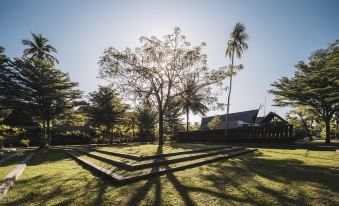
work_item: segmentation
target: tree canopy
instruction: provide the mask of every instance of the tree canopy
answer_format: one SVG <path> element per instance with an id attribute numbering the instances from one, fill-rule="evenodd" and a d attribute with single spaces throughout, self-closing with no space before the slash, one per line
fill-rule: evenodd
<path id="1" fill-rule="evenodd" d="M 207 59 L 206 55 L 202 53 L 202 48 L 206 43 L 202 43 L 194 48 L 191 44 L 181 32 L 180 28 L 175 28 L 173 33 L 165 36 L 161 39 L 154 36 L 150 37 L 140 37 L 140 46 L 134 49 L 126 48 L 122 52 L 112 47 L 105 50 L 103 55 L 100 59 L 100 77 L 112 81 L 121 94 L 125 94 L 130 98 L 134 100 L 145 101 L 146 99 L 153 104 L 157 108 L 159 120 L 159 144 L 163 144 L 163 123 L 164 113 L 173 99 L 181 95 L 185 92 L 184 85 L 190 77 L 197 80 L 197 87 L 207 87 L 214 83 L 220 83 L 226 76 L 224 69 L 210 71 L 207 67 Z"/>
<path id="2" fill-rule="evenodd" d="M 117 123 L 122 122 L 124 114 L 128 107 L 125 103 L 124 105 L 116 92 L 112 87 L 108 86 L 99 86 L 98 91 L 91 92 L 89 95 L 89 101 L 88 105 L 84 107 L 84 110 L 87 114 L 91 123 L 97 126 L 104 126 L 107 135 L 111 142 L 113 142 L 113 130 Z"/>
<path id="3" fill-rule="evenodd" d="M 24 40 L 23 44 L 31 46 L 24 51 L 24 57 L 11 60 L 5 55 L 3 49 L 0 50 L 0 64 L 1 68 L 0 81 L 0 105 L 6 109 L 29 112 L 32 117 L 38 121 L 42 121 L 45 139 L 48 131 L 48 140 L 51 144 L 51 128 L 50 130 L 51 121 L 56 118 L 65 111 L 73 108 L 81 103 L 82 92 L 76 88 L 79 84 L 71 81 L 69 75 L 54 67 L 56 60 L 47 52 L 56 51 L 51 45 L 47 45 L 47 39 L 41 35 L 36 36 L 32 34 L 34 39 L 31 45 L 28 40 Z"/>
<path id="4" fill-rule="evenodd" d="M 296 106 L 303 105 L 309 107 L 325 122 L 326 128 L 326 142 L 330 143 L 330 122 L 333 114 L 339 110 L 339 49 L 338 40 L 329 45 L 328 48 L 318 50 L 311 54 L 308 63 L 301 61 L 296 65 L 296 70 L 293 77 L 283 77 L 273 83 L 270 92 L 276 96 L 274 101 L 276 106 Z"/>

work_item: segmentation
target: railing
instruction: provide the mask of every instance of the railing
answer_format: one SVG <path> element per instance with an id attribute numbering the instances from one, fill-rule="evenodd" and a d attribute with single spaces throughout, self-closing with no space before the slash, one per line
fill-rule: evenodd
<path id="1" fill-rule="evenodd" d="M 184 142 L 195 142 L 193 141 L 200 142 L 198 141 L 207 142 L 224 142 L 228 141 L 233 142 L 291 142 L 294 140 L 293 135 L 293 125 L 279 125 L 269 124 L 271 125 L 259 126 L 254 126 L 237 128 L 229 129 L 228 132 L 228 136 L 226 137 L 224 129 L 212 130 L 197 131 L 185 132 L 179 132 L 175 137 L 177 141 Z"/>

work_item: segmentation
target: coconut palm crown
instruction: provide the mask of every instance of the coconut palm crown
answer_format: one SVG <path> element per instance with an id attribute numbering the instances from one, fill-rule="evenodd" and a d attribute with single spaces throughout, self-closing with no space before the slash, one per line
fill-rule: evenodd
<path id="1" fill-rule="evenodd" d="M 35 58 L 43 59 L 44 60 L 55 63 L 59 63 L 57 59 L 51 54 L 53 53 L 57 53 L 57 51 L 52 45 L 48 44 L 48 39 L 41 34 L 39 34 L 31 33 L 33 41 L 26 39 L 22 40 L 23 45 L 28 46 L 28 48 L 27 48 L 23 51 L 24 57 Z"/>

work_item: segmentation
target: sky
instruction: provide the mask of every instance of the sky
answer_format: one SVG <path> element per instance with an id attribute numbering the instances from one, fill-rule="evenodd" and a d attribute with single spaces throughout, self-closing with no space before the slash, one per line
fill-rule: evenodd
<path id="1" fill-rule="evenodd" d="M 60 63 L 57 67 L 63 71 L 69 73 L 72 81 L 79 82 L 79 87 L 86 94 L 97 89 L 99 84 L 105 86 L 106 82 L 97 78 L 99 69 L 98 61 L 104 50 L 112 46 L 121 50 L 127 47 L 133 48 L 139 45 L 139 37 L 153 35 L 161 37 L 172 32 L 175 26 L 179 26 L 192 44 L 197 45 L 204 41 L 207 45 L 203 50 L 208 57 L 208 65 L 210 69 L 230 64 L 230 60 L 225 58 L 226 43 L 235 24 L 239 22 L 244 24 L 249 35 L 249 49 L 245 51 L 241 59 L 236 59 L 235 64 L 244 64 L 244 69 L 235 76 L 233 81 L 230 112 L 236 112 L 260 108 L 260 104 L 265 104 L 266 94 L 266 106 L 261 109 L 259 115 L 263 115 L 264 109 L 268 112 L 273 111 L 283 116 L 287 109 L 272 106 L 274 97 L 266 92 L 271 88 L 270 84 L 283 76 L 291 77 L 295 70 L 294 65 L 302 60 L 307 61 L 309 55 L 317 49 L 324 48 L 331 42 L 339 38 L 339 1 L 333 0 L 238 0 L 234 1 L 200 0 L 127 0 L 121 1 L 87 0 L 28 0 L 24 1 L 16 0 L 0 0 L 0 46 L 5 47 L 7 55 L 13 58 L 21 56 L 24 48 L 21 39 L 30 39 L 31 32 L 43 34 L 58 51 L 56 55 Z M 218 110 L 212 110 L 206 115 L 222 114 L 227 112 Z M 220 102 L 226 102 L 227 96 L 225 92 L 218 97 Z M 189 119 L 200 122 L 200 116 L 194 116 Z"/>

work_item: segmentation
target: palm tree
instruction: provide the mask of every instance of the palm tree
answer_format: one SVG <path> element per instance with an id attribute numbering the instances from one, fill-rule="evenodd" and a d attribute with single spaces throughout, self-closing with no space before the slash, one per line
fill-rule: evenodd
<path id="1" fill-rule="evenodd" d="M 59 63 L 57 59 L 50 53 L 57 53 L 57 51 L 54 47 L 49 44 L 47 44 L 48 40 L 48 39 L 41 34 L 39 34 L 31 33 L 33 41 L 26 39 L 22 40 L 23 45 L 28 46 L 23 52 L 23 56 L 25 57 L 32 58 L 37 58 L 41 60 L 45 61 L 54 65 L 54 63 Z M 44 137 L 48 136 L 47 135 L 46 132 L 46 123 L 47 122 L 43 121 L 43 125 Z M 47 129 L 49 132 L 49 140 L 51 134 L 50 125 L 51 124 L 47 123 Z"/>
<path id="2" fill-rule="evenodd" d="M 50 53 L 57 53 L 57 51 L 54 47 L 49 44 L 47 44 L 48 40 L 48 39 L 41 34 L 39 34 L 31 33 L 33 40 L 34 41 L 28 40 L 22 40 L 23 45 L 28 46 L 23 52 L 25 57 L 36 58 L 37 58 L 49 61 L 55 63 L 53 62 L 59 63 L 58 60 Z"/>
<path id="3" fill-rule="evenodd" d="M 186 131 L 190 130 L 189 129 L 189 114 L 190 110 L 194 114 L 199 114 L 204 115 L 208 111 L 208 107 L 203 103 L 207 102 L 208 97 L 204 95 L 200 92 L 198 87 L 196 87 L 196 83 L 195 81 L 191 79 L 192 80 L 188 80 L 186 84 L 185 83 L 184 93 L 182 96 L 182 105 L 183 109 L 186 113 Z"/>
<path id="4" fill-rule="evenodd" d="M 230 57 L 231 61 L 230 74 L 230 82 L 228 95 L 227 106 L 226 127 L 226 132 L 225 130 L 226 139 L 228 136 L 228 127 L 229 123 L 228 119 L 229 115 L 230 99 L 232 88 L 232 78 L 234 70 L 234 55 L 236 51 L 236 53 L 238 58 L 241 58 L 242 54 L 244 50 L 248 49 L 248 46 L 246 42 L 247 41 L 249 37 L 247 33 L 245 31 L 245 27 L 242 23 L 237 23 L 234 28 L 230 36 L 232 38 L 227 42 L 226 57 Z"/>

